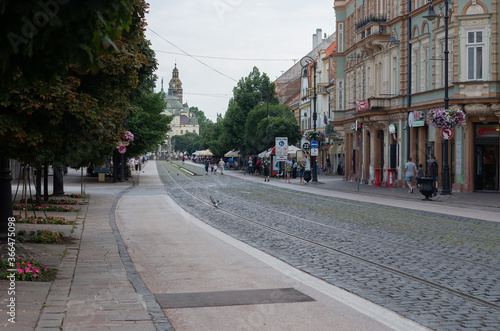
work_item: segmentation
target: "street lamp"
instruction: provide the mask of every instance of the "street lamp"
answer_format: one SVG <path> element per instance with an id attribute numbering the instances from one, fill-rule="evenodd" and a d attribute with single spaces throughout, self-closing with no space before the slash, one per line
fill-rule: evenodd
<path id="1" fill-rule="evenodd" d="M 445 8 L 444 15 L 444 28 L 445 32 L 444 43 L 444 83 L 445 87 L 444 92 L 444 108 L 448 109 L 449 100 L 448 93 L 448 53 L 449 55 L 448 46 L 448 34 L 449 4 L 453 1 L 449 0 L 445 0 L 444 3 Z M 448 139 L 445 139 L 444 146 L 443 178 L 443 186 L 441 194 L 444 195 L 448 195 L 452 194 L 450 187 L 450 178 L 448 160 Z M 430 21 L 432 21 L 438 17 L 434 10 L 431 0 L 428 13 L 423 17 Z"/>
<path id="2" fill-rule="evenodd" d="M 317 96 L 316 87 L 316 70 L 314 70 L 313 83 L 313 99 L 314 103 L 313 112 L 313 129 L 316 133 L 316 124 L 317 120 L 316 103 Z M 312 77 L 308 73 L 308 67 L 311 63 L 315 62 L 314 59 L 309 56 L 304 56 L 300 61 L 302 68 L 303 73 L 301 77 Z M 312 171 L 312 181 L 317 182 L 316 160 L 316 156 L 311 155 Z M 316 67 L 316 63 L 314 63 L 314 67 Z"/>
<path id="3" fill-rule="evenodd" d="M 266 106 L 267 114 L 267 118 L 269 118 L 269 93 L 267 92 L 265 92 L 266 98 Z M 261 101 L 258 103 L 261 105 L 263 105 L 262 94 L 261 96 Z"/>

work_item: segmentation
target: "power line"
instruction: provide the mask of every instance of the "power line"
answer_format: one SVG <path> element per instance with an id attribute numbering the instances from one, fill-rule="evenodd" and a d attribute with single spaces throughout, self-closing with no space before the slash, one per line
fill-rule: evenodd
<path id="1" fill-rule="evenodd" d="M 228 76 L 214 68 L 210 66 L 193 56 L 183 50 L 175 45 L 171 42 L 160 35 L 148 27 L 148 31 L 149 30 L 156 35 L 168 43 L 182 52 L 186 55 L 190 57 L 200 63 L 216 72 L 225 77 L 234 81 L 234 82 L 238 82 L 237 80 L 233 78 Z"/>
<path id="2" fill-rule="evenodd" d="M 212 56 L 192 55 L 188 55 L 180 53 L 157 50 L 153 50 L 156 52 L 161 53 L 171 54 L 175 55 L 188 56 L 202 58 L 216 59 L 225 60 L 244 61 L 248 61 L 269 62 L 281 62 L 296 61 L 296 59 L 260 59 L 242 58 L 220 57 Z"/>

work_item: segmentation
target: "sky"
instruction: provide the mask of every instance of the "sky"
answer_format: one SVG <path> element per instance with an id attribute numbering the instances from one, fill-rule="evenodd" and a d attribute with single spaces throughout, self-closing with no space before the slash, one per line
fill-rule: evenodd
<path id="1" fill-rule="evenodd" d="M 157 91 L 160 91 L 162 77 L 164 81 L 164 88 L 166 92 L 176 63 L 183 90 L 183 102 L 187 102 L 190 107 L 196 107 L 204 112 L 206 117 L 215 122 L 218 114 L 224 115 L 234 87 L 240 79 L 248 76 L 255 66 L 273 81 L 290 68 L 293 64 L 312 50 L 312 41 L 317 29 L 322 29 L 323 34 L 331 35 L 334 31 L 335 17 L 332 0 L 313 0 L 309 1 L 285 0 L 147 0 L 150 6 L 149 13 L 146 17 L 147 23 L 146 39 L 150 40 L 158 62 L 157 79 Z"/>

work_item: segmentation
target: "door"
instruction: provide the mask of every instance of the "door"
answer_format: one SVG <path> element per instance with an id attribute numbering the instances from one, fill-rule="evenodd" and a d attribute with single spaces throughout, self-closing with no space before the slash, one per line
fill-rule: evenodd
<path id="1" fill-rule="evenodd" d="M 474 186 L 475 190 L 488 191 L 499 191 L 499 171 L 498 167 L 499 161 L 499 144 L 476 144 L 475 167 L 475 184 Z"/>

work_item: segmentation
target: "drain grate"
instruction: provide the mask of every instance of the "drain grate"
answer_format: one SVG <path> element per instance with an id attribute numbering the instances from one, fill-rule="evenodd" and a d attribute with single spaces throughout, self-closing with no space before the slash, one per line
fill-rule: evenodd
<path id="1" fill-rule="evenodd" d="M 205 292 L 185 293 L 155 294 L 156 300 L 163 309 L 186 308 L 211 307 L 245 305 L 268 304 L 284 303 L 305 302 L 315 301 L 314 299 L 292 288 L 282 288 L 278 289 L 268 289 L 246 290 Z"/>

